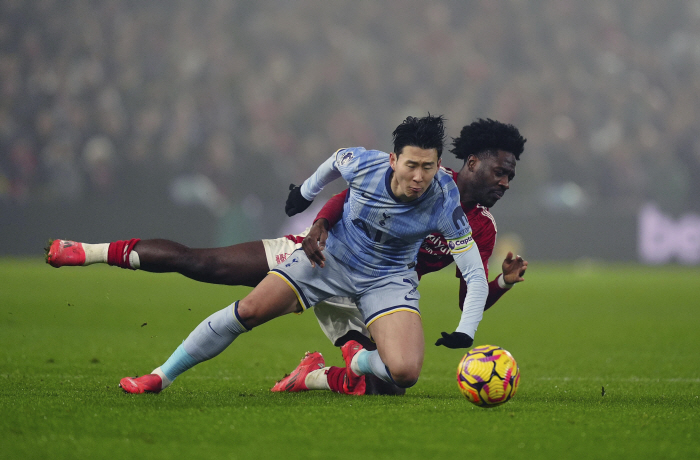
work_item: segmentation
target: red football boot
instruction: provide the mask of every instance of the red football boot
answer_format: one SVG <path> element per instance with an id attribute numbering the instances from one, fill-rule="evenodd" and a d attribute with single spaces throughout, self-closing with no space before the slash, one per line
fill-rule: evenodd
<path id="1" fill-rule="evenodd" d="M 342 355 L 346 364 L 346 372 L 343 384 L 343 390 L 345 394 L 361 395 L 365 394 L 366 386 L 365 378 L 354 373 L 351 368 L 351 363 L 354 356 L 364 348 L 358 341 L 351 340 L 344 344 L 341 348 Z"/>
<path id="2" fill-rule="evenodd" d="M 312 371 L 324 368 L 325 364 L 324 358 L 320 352 L 307 352 L 296 369 L 276 383 L 271 389 L 272 392 L 293 392 L 308 391 L 305 381 L 308 374 Z"/>
<path id="3" fill-rule="evenodd" d="M 73 241 L 56 239 L 57 240 L 50 240 L 46 250 L 45 258 L 47 263 L 56 268 L 64 266 L 79 266 L 84 265 L 86 258 L 82 243 Z"/>
<path id="4" fill-rule="evenodd" d="M 162 389 L 162 380 L 160 376 L 156 374 L 149 374 L 139 377 L 126 377 L 121 380 L 119 386 L 124 392 L 133 394 L 150 393 L 159 393 Z"/>

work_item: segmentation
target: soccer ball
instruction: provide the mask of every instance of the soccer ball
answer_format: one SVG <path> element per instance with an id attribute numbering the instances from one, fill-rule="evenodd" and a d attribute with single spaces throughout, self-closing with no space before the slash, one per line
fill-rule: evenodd
<path id="1" fill-rule="evenodd" d="M 472 403 L 481 407 L 494 407 L 506 402 L 515 395 L 520 378 L 518 365 L 512 355 L 504 349 L 496 346 L 485 345 L 474 348 L 465 355 L 460 362 L 457 371 L 457 380 L 460 391 Z"/>

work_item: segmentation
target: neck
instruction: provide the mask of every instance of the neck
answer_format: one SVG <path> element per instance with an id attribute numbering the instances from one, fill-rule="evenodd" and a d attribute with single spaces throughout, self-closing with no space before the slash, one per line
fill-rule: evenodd
<path id="1" fill-rule="evenodd" d="M 469 199 L 461 199 L 461 204 L 466 207 L 473 207 L 477 205 L 479 203 L 475 200 Z"/>
<path id="2" fill-rule="evenodd" d="M 461 204 L 467 207 L 471 207 L 476 206 L 478 202 L 472 195 L 468 190 L 467 184 L 463 181 L 460 181 L 458 176 L 457 184 L 460 195 L 460 200 Z"/>

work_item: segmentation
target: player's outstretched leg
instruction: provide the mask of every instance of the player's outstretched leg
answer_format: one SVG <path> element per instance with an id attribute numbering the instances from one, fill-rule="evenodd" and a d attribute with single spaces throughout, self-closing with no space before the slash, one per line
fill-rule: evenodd
<path id="1" fill-rule="evenodd" d="M 45 259 L 48 264 L 57 268 L 65 266 L 84 266 L 96 263 L 105 263 L 135 270 L 141 267 L 138 253 L 133 250 L 139 239 L 126 240 L 109 243 L 94 244 L 84 243 L 67 240 L 50 240 L 48 245 L 45 249 Z"/>
<path id="2" fill-rule="evenodd" d="M 215 357 L 230 345 L 241 334 L 272 319 L 290 313 L 300 311 L 300 306 L 295 293 L 285 281 L 276 276 L 268 275 L 248 296 L 213 314 L 199 324 L 163 365 L 152 373 L 161 378 L 161 390 L 165 388 L 178 376 L 197 364 Z M 141 393 L 138 379 L 122 379 L 122 389 L 131 393 Z M 149 382 L 158 380 L 149 376 Z"/>
<path id="3" fill-rule="evenodd" d="M 270 391 L 275 392 L 294 392 L 307 391 L 314 388 L 309 388 L 306 383 L 306 378 L 312 371 L 323 370 L 325 365 L 324 359 L 321 353 L 317 352 L 307 352 L 296 369 L 275 384 Z"/>
<path id="4" fill-rule="evenodd" d="M 211 315 L 196 327 L 165 363 L 150 374 L 137 378 L 126 377 L 121 380 L 119 385 L 125 392 L 136 394 L 147 392 L 157 393 L 168 386 L 174 381 L 176 377 L 197 364 L 212 358 L 220 353 L 226 348 L 242 333 L 248 332 L 249 328 L 241 321 L 237 313 L 238 301 L 233 304 Z"/>
<path id="5" fill-rule="evenodd" d="M 269 269 L 264 243 L 260 240 L 218 248 L 193 249 L 173 241 L 162 239 L 132 239 L 108 243 L 92 244 L 67 240 L 50 240 L 45 250 L 46 262 L 54 267 L 73 266 L 85 266 L 97 263 L 103 263 L 129 269 L 160 273 L 176 272 L 195 280 L 215 284 L 257 286 L 265 277 Z"/>

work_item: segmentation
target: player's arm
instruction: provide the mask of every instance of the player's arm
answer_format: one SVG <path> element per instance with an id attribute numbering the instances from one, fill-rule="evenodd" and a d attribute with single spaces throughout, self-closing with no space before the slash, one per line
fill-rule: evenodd
<path id="1" fill-rule="evenodd" d="M 517 283 L 525 281 L 523 277 L 528 266 L 528 262 L 518 255 L 514 257 L 510 251 L 502 263 L 502 273 L 495 279 L 488 283 L 489 291 L 485 306 L 485 310 L 489 309 L 493 305 L 507 292 Z M 467 286 L 462 278 L 460 281 L 460 308 L 462 308 L 467 291 Z"/>
<path id="2" fill-rule="evenodd" d="M 329 199 L 316 216 L 315 221 L 323 218 L 326 222 L 326 228 L 328 229 L 332 227 L 341 220 L 343 212 L 344 203 L 347 197 L 349 189 L 345 189 L 345 190 L 335 195 Z"/>
<path id="3" fill-rule="evenodd" d="M 309 259 L 312 266 L 324 267 L 325 257 L 322 252 L 325 248 L 325 243 L 328 236 L 328 230 L 338 222 L 342 217 L 344 203 L 349 189 L 346 190 L 333 196 L 323 207 L 319 212 L 307 235 L 302 242 L 302 247 Z"/>
<path id="4" fill-rule="evenodd" d="M 488 287 L 483 266 L 479 256 L 477 246 L 471 239 L 470 233 L 469 236 L 448 240 L 453 257 L 462 274 L 468 288 L 463 305 L 460 321 L 455 332 L 448 334 L 444 331 L 441 338 L 435 343 L 450 348 L 467 348 L 472 346 L 477 327 L 483 316 L 484 307 L 488 292 Z"/>
<path id="5" fill-rule="evenodd" d="M 337 178 L 341 177 L 341 173 L 337 166 L 336 159 L 337 151 L 329 159 L 322 163 L 313 175 L 304 181 L 301 186 L 290 185 L 290 190 L 285 207 L 285 211 L 290 217 L 303 211 L 312 203 L 314 199 L 323 189 L 327 185 Z"/>

